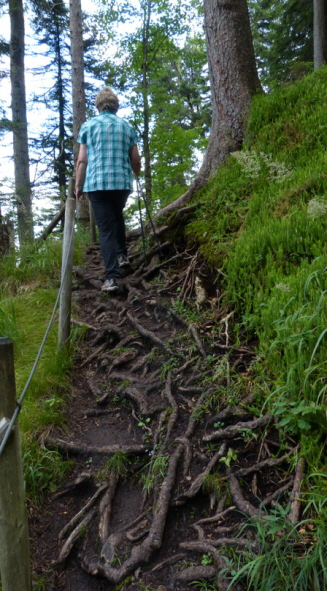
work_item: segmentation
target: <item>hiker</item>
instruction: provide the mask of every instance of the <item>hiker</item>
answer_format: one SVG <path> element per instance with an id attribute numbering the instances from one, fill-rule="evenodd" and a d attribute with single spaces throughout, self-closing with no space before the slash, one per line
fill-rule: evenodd
<path id="1" fill-rule="evenodd" d="M 132 171 L 139 177 L 141 167 L 141 163 L 136 141 L 136 133 L 130 124 L 116 115 L 119 107 L 118 96 L 108 87 L 103 87 L 97 95 L 95 103 L 99 114 L 82 125 L 77 140 L 80 144 L 76 170 L 76 199 L 80 199 L 83 193 L 87 193 L 92 206 L 99 231 L 99 240 L 105 267 L 105 281 L 101 288 L 103 292 L 113 292 L 119 289 L 115 279 L 120 276 L 120 269 L 129 267 L 126 243 L 125 226 L 123 212 L 127 199 L 133 188 L 132 181 Z"/>

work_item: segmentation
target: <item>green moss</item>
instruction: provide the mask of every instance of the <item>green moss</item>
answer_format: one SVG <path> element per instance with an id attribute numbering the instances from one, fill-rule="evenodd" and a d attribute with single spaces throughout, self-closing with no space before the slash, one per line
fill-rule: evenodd
<path id="1" fill-rule="evenodd" d="M 225 290 L 225 302 L 236 310 L 239 323 L 233 330 L 239 339 L 251 334 L 259 338 L 257 371 L 267 396 L 265 405 L 279 417 L 281 427 L 302 437 L 302 449 L 306 455 L 310 466 L 317 468 L 321 454 L 321 436 L 327 430 L 326 410 L 326 372 L 327 306 L 326 302 L 327 284 L 326 274 L 327 260 L 327 177 L 326 173 L 327 117 L 327 68 L 324 67 L 293 85 L 278 90 L 267 96 L 258 96 L 254 100 L 243 150 L 232 155 L 196 199 L 204 203 L 185 230 L 190 242 L 197 243 L 208 263 L 222 271 L 218 278 Z M 308 437 L 315 441 L 314 448 L 307 444 Z"/>

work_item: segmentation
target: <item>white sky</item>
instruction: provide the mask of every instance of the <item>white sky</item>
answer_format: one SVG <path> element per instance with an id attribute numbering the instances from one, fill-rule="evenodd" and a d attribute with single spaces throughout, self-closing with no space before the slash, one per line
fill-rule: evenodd
<path id="1" fill-rule="evenodd" d="M 41 47 L 34 39 L 33 31 L 28 24 L 28 13 L 25 19 L 25 76 L 27 107 L 28 129 L 29 138 L 37 137 L 38 131 L 46 120 L 48 115 L 46 108 L 41 108 L 40 104 L 33 105 L 32 98 L 34 94 L 41 94 L 51 88 L 53 84 L 53 79 L 51 73 L 42 76 L 35 74 L 35 68 L 42 67 L 48 63 L 48 59 L 42 55 L 42 50 L 46 52 L 47 46 Z M 7 214 L 8 208 L 3 203 L 1 197 L 1 193 L 9 193 L 13 192 L 14 172 L 12 138 L 12 133 L 6 133 L 1 142 L 0 149 L 0 206 L 3 214 Z M 10 80 L 8 76 L 0 81 L 0 92 L 2 98 L 7 97 L 6 106 L 6 115 L 9 120 L 11 119 L 11 112 L 10 103 L 11 95 Z M 1 33 L 9 43 L 10 33 L 10 24 L 9 15 L 5 14 L 0 20 Z M 34 199 L 33 204 L 33 208 L 36 212 L 50 207 L 54 204 L 44 195 L 41 200 Z M 96 0 L 82 0 L 82 8 L 84 12 L 93 13 L 97 11 L 97 4 Z M 9 58 L 4 57 L 0 65 L 0 69 L 5 70 L 9 72 L 10 67 Z M 32 165 L 30 169 L 31 181 L 33 182 L 38 171 Z M 43 188 L 37 188 L 37 192 L 38 196 L 42 194 Z"/>

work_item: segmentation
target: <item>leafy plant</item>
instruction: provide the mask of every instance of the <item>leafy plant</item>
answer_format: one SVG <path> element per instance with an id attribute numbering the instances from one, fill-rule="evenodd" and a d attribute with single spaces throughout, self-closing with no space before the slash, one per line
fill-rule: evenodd
<path id="1" fill-rule="evenodd" d="M 237 459 L 237 452 L 231 448 L 229 448 L 227 454 L 227 456 L 225 456 L 219 459 L 219 461 L 223 463 L 228 467 L 230 467 L 232 461 L 236 461 Z"/>
<path id="2" fill-rule="evenodd" d="M 34 502 L 40 501 L 47 489 L 53 492 L 56 489 L 57 483 L 65 477 L 73 464 L 67 461 L 63 461 L 61 455 L 56 451 L 47 449 L 34 443 L 29 445 L 28 449 L 23 453 L 24 479 L 27 496 Z"/>

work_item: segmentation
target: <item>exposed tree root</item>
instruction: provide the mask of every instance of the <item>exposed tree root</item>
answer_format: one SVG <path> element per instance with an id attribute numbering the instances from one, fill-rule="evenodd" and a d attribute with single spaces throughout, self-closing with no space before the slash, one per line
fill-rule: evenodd
<path id="1" fill-rule="evenodd" d="M 172 374 L 170 370 L 167 375 L 165 390 L 165 395 L 171 406 L 172 410 L 169 420 L 166 436 L 161 449 L 161 453 L 163 453 L 168 443 L 173 429 L 176 423 L 178 416 L 178 405 L 175 399 L 172 394 Z"/>
<path id="2" fill-rule="evenodd" d="M 162 547 L 165 527 L 169 536 L 176 525 L 171 523 L 178 507 L 187 504 L 179 518 L 181 532 L 186 529 L 189 512 L 198 511 L 197 522 L 193 522 L 179 547 L 185 551 L 201 554 L 211 553 L 214 564 L 188 567 L 181 572 L 176 569 L 175 580 L 180 583 L 216 577 L 216 588 L 225 591 L 230 582 L 219 572 L 228 566 L 221 554 L 223 546 L 233 548 L 236 553 L 259 552 L 252 527 L 246 530 L 250 539 L 237 537 L 244 529 L 244 515 L 258 520 L 265 519 L 267 507 L 280 498 L 284 506 L 292 486 L 290 521 L 297 524 L 300 509 L 299 490 L 305 467 L 300 460 L 295 476 L 285 477 L 277 466 L 282 466 L 298 448 L 292 447 L 280 457 L 272 457 L 266 438 L 247 440 L 244 446 L 238 441 L 247 431 L 265 428 L 275 440 L 276 429 L 272 415 L 256 418 L 249 408 L 258 394 L 252 392 L 234 407 L 229 406 L 210 417 L 211 394 L 218 383 L 224 387 L 232 385 L 233 373 L 229 374 L 229 367 L 235 370 L 240 363 L 251 376 L 250 360 L 256 353 L 248 346 L 232 346 L 229 327 L 234 312 L 220 306 L 222 293 L 218 285 L 215 299 L 210 294 L 202 309 L 211 305 L 210 320 L 204 322 L 201 336 L 193 323 L 178 316 L 170 304 L 178 298 L 183 304 L 187 297 L 197 293 L 197 282 L 207 288 L 211 272 L 205 268 L 195 250 L 177 254 L 158 264 L 154 258 L 160 250 L 156 246 L 143 257 L 136 251 L 133 256 L 137 270 L 122 282 L 116 297 L 101 296 L 102 301 L 93 312 L 94 323 L 91 346 L 95 349 L 79 367 L 89 366 L 82 374 L 98 404 L 109 403 L 106 410 L 83 408 L 83 417 L 90 417 L 119 412 L 117 419 L 127 429 L 122 444 L 116 444 L 117 425 L 98 441 L 109 442 L 103 446 L 79 444 L 63 437 L 48 437 L 48 442 L 69 454 L 100 455 L 108 456 L 120 451 L 141 456 L 127 466 L 129 473 L 134 476 L 141 471 L 142 476 L 147 472 L 150 494 L 143 493 L 143 504 L 141 508 L 141 486 L 134 481 L 121 481 L 117 491 L 118 477 L 112 473 L 83 508 L 60 533 L 60 541 L 69 536 L 60 552 L 60 560 L 64 561 L 88 522 L 95 519 L 98 505 L 99 516 L 84 544 L 79 560 L 87 572 L 105 578 L 111 586 L 119 584 L 132 574 L 137 577 L 141 567 L 155 558 L 159 563 L 146 575 L 151 577 L 145 582 L 152 586 L 151 574 L 187 557 L 186 553 L 177 552 L 172 538 L 171 556 L 163 560 L 155 553 Z M 215 342 L 214 352 L 224 353 L 228 364 L 228 371 L 214 382 L 214 372 L 204 362 L 209 344 L 204 334 L 214 322 L 218 327 L 223 343 Z M 230 439 L 238 439 L 231 447 L 239 452 L 230 469 L 218 462 L 227 452 Z M 121 521 L 112 518 L 113 507 L 124 511 L 135 486 L 138 494 Z M 96 441 L 95 429 L 102 421 L 84 421 L 89 441 Z M 177 330 L 190 332 L 197 346 L 194 353 L 190 353 L 190 337 L 183 343 L 183 335 L 176 335 Z M 159 273 L 166 286 L 160 290 L 146 281 Z M 208 433 L 207 426 L 224 421 L 224 428 Z M 94 540 L 98 527 L 100 548 L 88 547 Z M 167 374 L 165 386 L 159 376 L 167 366 L 172 368 Z M 214 473 L 210 488 L 204 486 L 207 476 Z M 97 456 L 94 463 L 103 471 L 104 462 Z M 172 275 L 165 272 L 164 267 L 175 265 Z M 95 295 L 85 291 L 85 301 L 90 301 Z M 134 442 L 139 436 L 144 438 L 146 445 Z M 219 452 L 214 444 L 203 445 L 212 442 L 221 441 Z M 168 241 L 161 247 L 170 252 L 171 245 Z M 137 514 L 141 513 L 134 521 L 119 527 Z M 103 420 L 103 433 L 111 421 Z M 270 441 L 277 448 L 280 455 L 280 444 L 276 441 Z M 211 385 L 205 392 L 203 385 L 208 380 Z M 198 539 L 188 541 L 190 531 Z M 237 479 L 249 476 L 244 484 Z M 122 408 L 117 404 L 118 396 L 122 402 Z M 210 395 L 210 406 L 205 401 Z M 202 421 L 204 410 L 206 422 Z"/>
<path id="3" fill-rule="evenodd" d="M 251 517 L 258 517 L 261 512 L 257 509 L 249 502 L 244 498 L 241 488 L 237 479 L 232 473 L 229 477 L 230 489 L 231 494 L 234 501 L 237 506 L 242 512 Z"/>
<path id="4" fill-rule="evenodd" d="M 206 358 L 206 354 L 202 343 L 197 331 L 196 327 L 192 324 L 190 322 L 189 327 L 189 329 L 197 345 L 201 355 L 204 358 Z"/>
<path id="5" fill-rule="evenodd" d="M 268 506 L 273 501 L 278 498 L 285 492 L 290 488 L 294 481 L 294 477 L 290 477 L 287 482 L 286 484 L 279 488 L 273 493 L 265 497 L 261 504 L 264 506 Z"/>
<path id="6" fill-rule="evenodd" d="M 232 506 L 223 511 L 218 511 L 214 516 L 203 518 L 197 521 L 196 525 L 212 523 L 219 522 L 224 520 L 226 515 L 230 513 L 236 509 L 236 506 Z"/>
<path id="7" fill-rule="evenodd" d="M 177 506 L 183 504 L 186 500 L 194 497 L 200 490 L 204 482 L 206 477 L 216 465 L 220 458 L 224 455 L 226 451 L 227 446 L 224 442 L 221 447 L 219 451 L 215 454 L 208 464 L 205 470 L 200 474 L 197 477 L 191 485 L 190 488 L 181 495 L 180 496 L 175 503 Z"/>
<path id="8" fill-rule="evenodd" d="M 103 344 L 95 350 L 85 361 L 80 364 L 80 368 L 82 368 L 91 362 L 93 359 L 98 358 L 101 353 L 106 350 L 106 346 L 107 345 Z"/>
<path id="9" fill-rule="evenodd" d="M 201 579 L 205 580 L 212 579 L 216 575 L 216 571 L 215 567 L 209 565 L 207 566 L 192 566 L 185 569 L 181 571 L 176 573 L 175 578 L 176 581 L 189 583 L 196 580 Z"/>
<path id="10" fill-rule="evenodd" d="M 146 447 L 140 444 L 122 445 L 118 444 L 114 444 L 106 446 L 90 446 L 82 444 L 77 445 L 76 443 L 66 441 L 60 438 L 55 438 L 47 437 L 47 444 L 58 448 L 72 454 L 98 454 L 113 455 L 118 452 L 122 452 L 128 454 L 134 454 L 143 453 L 146 451 Z"/>
<path id="11" fill-rule="evenodd" d="M 95 504 L 98 499 L 106 489 L 109 485 L 106 483 L 99 487 L 99 488 L 89 501 L 86 504 L 66 525 L 60 532 L 58 536 L 58 540 L 60 543 L 63 539 L 78 523 L 89 511 Z"/>
<path id="12" fill-rule="evenodd" d="M 151 352 L 144 356 L 140 359 L 130 368 L 130 372 L 132 373 L 136 372 L 144 367 L 152 357 L 153 357 L 154 353 L 154 349 L 152 349 Z"/>
<path id="13" fill-rule="evenodd" d="M 180 560 L 184 559 L 186 555 L 185 553 L 179 553 L 162 561 L 153 568 L 151 572 L 154 572 L 159 570 L 168 565 L 174 564 L 175 563 Z"/>
<path id="14" fill-rule="evenodd" d="M 84 532 L 86 527 L 91 521 L 95 515 L 97 510 L 98 509 L 94 508 L 88 512 L 84 518 L 71 533 L 66 541 L 63 545 L 60 551 L 59 556 L 56 562 L 57 566 L 66 560 L 70 553 L 75 543 Z"/>
<path id="15" fill-rule="evenodd" d="M 159 270 L 166 266 L 171 264 L 171 263 L 176 261 L 176 260 L 181 258 L 182 255 L 178 253 L 169 259 L 149 269 L 140 276 L 140 280 L 145 280 L 149 279 L 159 272 Z"/>
<path id="16" fill-rule="evenodd" d="M 86 557 L 83 557 L 81 564 L 84 569 L 91 574 L 104 576 L 110 583 L 117 584 L 121 582 L 139 566 L 148 563 L 154 551 L 160 548 L 168 510 L 171 492 L 175 481 L 178 462 L 183 452 L 183 446 L 179 445 L 171 456 L 167 474 L 162 484 L 155 512 L 149 533 L 145 540 L 138 546 L 133 548 L 131 555 L 122 565 L 118 570 L 107 564 L 103 565 L 99 562 L 89 562 Z"/>
<path id="17" fill-rule="evenodd" d="M 110 369 L 109 372 L 113 369 L 115 369 L 120 366 L 125 365 L 132 361 L 139 355 L 138 351 L 134 350 L 130 350 L 125 352 L 120 356 L 113 361 Z"/>
<path id="18" fill-rule="evenodd" d="M 252 393 L 241 401 L 238 406 L 234 407 L 230 406 L 227 407 L 223 410 L 219 412 L 209 419 L 208 424 L 212 425 L 216 422 L 223 421 L 231 417 L 236 416 L 241 416 L 249 413 L 244 409 L 244 406 L 252 404 L 256 397 L 257 397 L 257 393 Z"/>
<path id="19" fill-rule="evenodd" d="M 136 330 L 145 338 L 149 340 L 158 347 L 163 350 L 167 350 L 167 348 L 164 342 L 151 331 L 149 331 L 146 329 L 139 323 L 137 321 L 130 313 L 126 313 L 129 320 Z"/>
<path id="20" fill-rule="evenodd" d="M 275 467 L 284 463 L 288 461 L 292 453 L 290 452 L 279 458 L 270 458 L 266 460 L 262 461 L 255 465 L 248 468 L 243 468 L 238 470 L 233 473 L 234 476 L 244 476 L 252 473 L 253 472 L 257 472 L 265 468 Z M 293 454 L 296 450 L 295 447 Z"/>
<path id="21" fill-rule="evenodd" d="M 112 504 L 114 497 L 119 478 L 116 473 L 110 473 L 109 479 L 106 492 L 101 501 L 100 506 L 99 534 L 100 541 L 104 544 L 108 537 L 109 533 L 110 520 L 112 509 Z"/>
<path id="22" fill-rule="evenodd" d="M 203 441 L 206 442 L 223 439 L 228 439 L 233 438 L 237 436 L 241 436 L 243 430 L 258 428 L 265 426 L 274 419 L 271 415 L 265 415 L 265 416 L 246 422 L 241 422 L 234 425 L 218 431 L 212 433 L 203 437 Z"/>
<path id="23" fill-rule="evenodd" d="M 301 504 L 301 498 L 299 498 L 299 494 L 301 486 L 301 483 L 303 479 L 305 466 L 305 461 L 304 457 L 300 457 L 296 470 L 295 474 L 294 483 L 290 499 L 291 507 L 289 515 L 289 519 L 293 525 L 297 524 L 299 520 Z"/>

